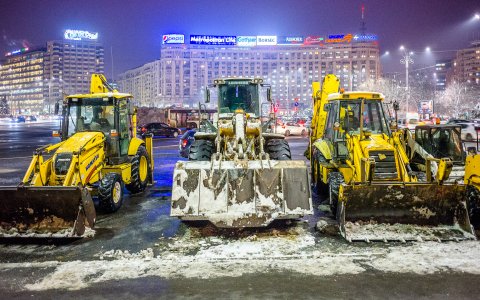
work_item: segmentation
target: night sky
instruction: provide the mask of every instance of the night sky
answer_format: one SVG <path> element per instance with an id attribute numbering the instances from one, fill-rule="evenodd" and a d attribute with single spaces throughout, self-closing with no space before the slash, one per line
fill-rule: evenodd
<path id="1" fill-rule="evenodd" d="M 329 1 L 299 0 L 239 0 L 235 1 L 175 0 L 114 1 L 90 0 L 63 1 L 43 0 L 0 0 L 0 28 L 2 36 L 0 42 L 0 54 L 20 48 L 24 45 L 35 47 L 43 47 L 47 40 L 62 39 L 64 29 L 76 29 L 97 32 L 105 47 L 106 74 L 109 78 L 112 72 L 110 50 L 113 49 L 114 75 L 158 58 L 162 35 L 169 33 L 232 35 L 323 35 L 359 32 L 361 17 L 361 4 L 365 5 L 367 32 L 379 35 L 381 52 L 390 51 L 390 57 L 382 57 L 383 72 L 401 71 L 399 46 L 403 44 L 414 51 L 423 51 L 427 45 L 434 51 L 454 50 L 466 47 L 474 37 L 480 38 L 480 21 L 471 21 L 475 12 L 480 12 L 480 0 L 405 0 L 401 1 L 383 0 L 333 0 Z M 418 53 L 413 68 L 434 64 L 434 56 Z M 454 52 L 433 52 L 436 57 L 454 56 Z"/>

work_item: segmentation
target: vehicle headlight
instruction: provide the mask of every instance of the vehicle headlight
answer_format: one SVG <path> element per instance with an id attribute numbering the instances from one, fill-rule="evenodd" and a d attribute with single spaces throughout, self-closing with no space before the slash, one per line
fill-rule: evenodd
<path id="1" fill-rule="evenodd" d="M 66 175 L 70 166 L 72 158 L 72 153 L 58 153 L 56 156 L 54 163 L 55 174 L 58 175 Z"/>

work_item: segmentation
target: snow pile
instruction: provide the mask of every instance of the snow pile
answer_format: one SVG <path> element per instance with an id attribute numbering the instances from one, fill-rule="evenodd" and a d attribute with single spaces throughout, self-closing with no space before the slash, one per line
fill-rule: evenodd
<path id="1" fill-rule="evenodd" d="M 200 278 L 204 279 L 224 277 L 238 277 L 250 274 L 265 274 L 271 272 L 297 273 L 314 276 L 329 276 L 343 274 L 357 274 L 369 271 L 427 274 L 438 272 L 465 272 L 480 275 L 480 243 L 472 241 L 442 243 L 432 242 L 405 244 L 350 244 L 333 240 L 325 240 L 321 243 L 316 243 L 315 238 L 307 229 L 298 226 L 285 232 L 279 231 L 261 232 L 250 236 L 232 238 L 217 236 L 204 237 L 189 229 L 184 236 L 172 238 L 161 238 L 154 248 L 148 248 L 137 253 L 119 250 L 110 250 L 98 254 L 95 261 L 48 262 L 57 268 L 38 282 L 24 286 L 29 290 L 65 289 L 76 290 L 88 287 L 92 284 L 113 280 L 131 279 L 152 276 L 167 278 Z M 0 269 L 16 267 L 45 267 L 45 263 L 0 265 Z"/>

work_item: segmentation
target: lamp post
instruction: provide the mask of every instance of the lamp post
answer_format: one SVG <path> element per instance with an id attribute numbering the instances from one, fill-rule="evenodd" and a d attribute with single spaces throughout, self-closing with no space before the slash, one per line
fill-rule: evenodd
<path id="1" fill-rule="evenodd" d="M 406 77 L 406 91 L 407 95 L 406 100 L 406 113 L 408 113 L 409 109 L 408 104 L 409 106 L 409 65 L 414 63 L 414 62 L 412 58 L 413 52 L 409 51 L 403 46 L 401 46 L 400 49 L 403 53 L 402 58 L 400 61 L 400 63 L 405 65 Z"/>

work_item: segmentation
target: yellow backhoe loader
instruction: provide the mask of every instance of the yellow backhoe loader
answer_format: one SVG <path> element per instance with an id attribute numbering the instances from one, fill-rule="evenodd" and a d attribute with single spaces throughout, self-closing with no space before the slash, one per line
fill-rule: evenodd
<path id="1" fill-rule="evenodd" d="M 179 161 L 174 169 L 171 209 L 171 215 L 186 221 L 204 220 L 209 221 L 218 227 L 234 228 L 266 226 L 276 219 L 295 219 L 313 213 L 307 167 L 304 161 L 292 161 L 288 143 L 283 135 L 273 133 L 274 117 L 271 112 L 270 88 L 259 78 L 217 79 L 206 91 L 207 102 L 212 98 L 218 100 L 218 112 L 214 116 L 213 123 L 208 120 L 203 112 L 201 128 L 195 135 L 195 140 L 190 149 L 189 162 Z"/>
<path id="2" fill-rule="evenodd" d="M 450 159 L 440 159 L 435 182 L 418 182 L 416 173 L 411 170 L 409 160 L 401 141 L 402 132 L 392 132 L 383 105 L 384 95 L 373 92 L 345 92 L 339 89 L 339 80 L 333 75 L 327 75 L 320 90 L 320 83 L 313 83 L 314 113 L 310 152 L 312 171 L 312 180 L 318 192 L 328 192 L 331 209 L 339 222 L 341 234 L 349 241 L 453 240 L 470 239 L 475 238 L 467 213 L 464 196 L 465 185 L 445 183 L 452 166 Z"/>
<path id="3" fill-rule="evenodd" d="M 83 235 L 87 227 L 91 228 L 95 225 L 96 211 L 92 197 L 98 200 L 98 208 L 106 212 L 114 212 L 122 206 L 124 185 L 132 194 L 142 192 L 153 179 L 152 172 L 153 168 L 152 143 L 151 136 L 143 140 L 136 137 L 136 111 L 132 102 L 133 98 L 130 94 L 120 93 L 110 86 L 103 75 L 92 74 L 90 93 L 67 96 L 63 103 L 61 130 L 52 133 L 62 139 L 59 143 L 42 147 L 37 149 L 21 183 L 16 187 L 0 187 L 0 237 L 78 237 Z M 54 108 L 58 114 L 59 105 Z"/>

